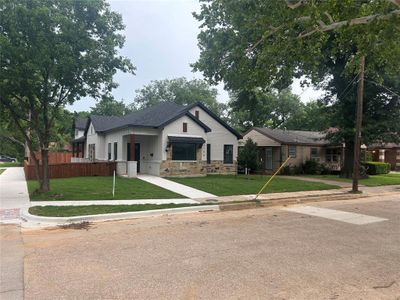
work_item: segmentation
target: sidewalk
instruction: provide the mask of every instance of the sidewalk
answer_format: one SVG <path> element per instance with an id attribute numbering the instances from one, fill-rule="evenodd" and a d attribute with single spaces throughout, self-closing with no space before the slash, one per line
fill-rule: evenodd
<path id="1" fill-rule="evenodd" d="M 168 180 L 164 178 L 159 177 L 150 175 L 146 175 L 142 174 L 144 175 L 138 175 L 138 179 L 145 181 L 163 188 L 174 192 L 180 194 L 184 196 L 192 199 L 195 198 L 204 198 L 215 197 L 217 196 L 191 187 Z"/>
<path id="2" fill-rule="evenodd" d="M 342 188 L 350 188 L 352 187 L 352 183 L 340 181 L 318 178 L 303 176 L 290 176 L 280 175 L 277 177 L 282 178 L 307 181 L 312 182 L 318 182 L 327 184 L 332 185 L 340 186 Z M 360 187 L 363 185 L 359 185 Z"/>
<path id="3" fill-rule="evenodd" d="M 20 210 L 23 208 L 28 208 L 30 205 L 29 196 L 23 168 L 21 167 L 14 167 L 8 168 L 0 175 L 0 223 L 20 223 Z"/>

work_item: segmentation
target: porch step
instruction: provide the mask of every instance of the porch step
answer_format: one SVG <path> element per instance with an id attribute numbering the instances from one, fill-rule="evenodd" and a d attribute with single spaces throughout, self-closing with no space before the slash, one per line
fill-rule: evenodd
<path id="1" fill-rule="evenodd" d="M 168 180 L 167 179 L 151 175 L 143 174 L 139 174 L 137 178 L 150 183 L 171 191 L 189 198 L 198 198 L 217 197 L 217 196 L 188 186 Z"/>

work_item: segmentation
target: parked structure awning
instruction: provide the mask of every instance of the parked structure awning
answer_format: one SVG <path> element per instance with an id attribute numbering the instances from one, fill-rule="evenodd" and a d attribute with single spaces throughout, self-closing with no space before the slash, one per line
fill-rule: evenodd
<path id="1" fill-rule="evenodd" d="M 71 143 L 82 143 L 86 141 L 86 137 L 84 136 L 82 136 L 78 138 L 72 140 Z"/>
<path id="2" fill-rule="evenodd" d="M 203 138 L 199 137 L 192 137 L 174 136 L 168 136 L 168 139 L 170 143 L 176 143 L 195 144 L 204 144 L 205 142 L 205 140 Z"/>

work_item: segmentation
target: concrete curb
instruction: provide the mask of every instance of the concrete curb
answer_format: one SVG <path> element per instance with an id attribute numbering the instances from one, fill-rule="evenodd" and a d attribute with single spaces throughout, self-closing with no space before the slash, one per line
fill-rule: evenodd
<path id="1" fill-rule="evenodd" d="M 202 206 L 161 209 L 118 213 L 104 214 L 92 215 L 69 217 L 48 217 L 38 216 L 30 214 L 28 209 L 21 209 L 21 219 L 26 222 L 31 223 L 28 225 L 35 225 L 32 223 L 36 223 L 36 225 L 61 225 L 74 223 L 102 221 L 119 220 L 146 217 L 178 214 L 194 212 L 219 211 L 219 205 L 200 205 Z M 22 223 L 22 225 L 27 225 L 26 223 Z"/>
<path id="2" fill-rule="evenodd" d="M 318 202 L 328 201 L 347 200 L 352 200 L 356 198 L 366 198 L 371 196 L 363 194 L 358 195 L 342 194 L 334 194 L 332 195 L 328 195 L 308 197 L 294 197 L 281 199 L 267 200 L 263 200 L 257 201 L 253 200 L 240 202 L 221 203 L 219 206 L 221 211 L 240 210 L 255 208 L 265 207 L 280 206 L 292 205 L 296 204 Z"/>

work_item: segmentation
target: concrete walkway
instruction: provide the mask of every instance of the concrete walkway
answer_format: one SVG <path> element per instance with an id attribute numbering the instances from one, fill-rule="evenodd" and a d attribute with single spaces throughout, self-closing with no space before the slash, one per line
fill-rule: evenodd
<path id="1" fill-rule="evenodd" d="M 20 211 L 22 208 L 26 208 L 30 206 L 29 201 L 29 196 L 23 168 L 21 167 L 14 167 L 8 168 L 0 175 L 0 223 L 20 223 Z"/>
<path id="2" fill-rule="evenodd" d="M 200 202 L 190 199 L 186 199 L 179 198 L 175 199 L 148 199 L 126 200 L 87 200 L 65 201 L 32 201 L 30 204 L 31 208 L 33 206 L 72 206 L 93 205 L 124 205 L 147 204 L 171 204 L 169 203 L 178 204 L 197 204 Z"/>
<path id="3" fill-rule="evenodd" d="M 352 187 L 352 183 L 340 181 L 325 179 L 312 177 L 300 176 L 284 176 L 280 175 L 277 177 L 281 178 L 292 179 L 296 180 L 300 180 L 312 182 L 318 182 L 327 184 L 332 185 L 340 186 L 342 188 L 350 188 Z M 363 186 L 361 185 L 360 185 L 358 186 Z"/>
<path id="4" fill-rule="evenodd" d="M 142 180 L 166 189 L 182 195 L 189 198 L 193 199 L 194 198 L 202 198 L 217 197 L 217 196 L 191 187 L 168 180 L 164 178 L 159 177 L 145 174 L 141 175 L 138 175 L 138 178 Z"/>

